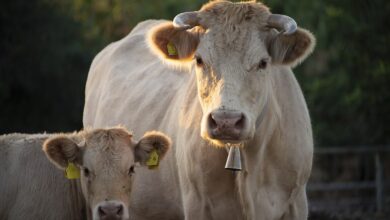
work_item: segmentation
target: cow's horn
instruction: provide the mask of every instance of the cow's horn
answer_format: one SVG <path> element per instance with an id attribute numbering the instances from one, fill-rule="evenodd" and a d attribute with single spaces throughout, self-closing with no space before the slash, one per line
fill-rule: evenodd
<path id="1" fill-rule="evenodd" d="M 175 17 L 173 20 L 173 25 L 178 28 L 183 28 L 188 29 L 193 27 L 199 25 L 199 23 L 198 12 L 184 12 L 175 16 Z"/>
<path id="2" fill-rule="evenodd" d="M 294 19 L 293 19 L 290 17 L 285 15 L 275 14 L 271 14 L 267 20 L 268 26 L 273 27 L 277 29 L 282 32 L 282 33 L 287 35 L 292 34 L 297 31 L 297 24 Z"/>

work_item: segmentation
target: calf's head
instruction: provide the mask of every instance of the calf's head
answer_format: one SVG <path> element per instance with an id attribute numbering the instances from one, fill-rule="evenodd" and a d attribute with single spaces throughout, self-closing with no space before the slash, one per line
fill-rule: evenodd
<path id="1" fill-rule="evenodd" d="M 148 132 L 137 142 L 133 140 L 132 134 L 121 128 L 111 128 L 109 129 L 99 129 L 82 131 L 76 134 L 66 135 L 58 135 L 47 140 L 44 144 L 43 149 L 50 161 L 61 169 L 64 169 L 71 163 L 75 164 L 81 171 L 81 180 L 82 192 L 92 213 L 93 219 L 102 220 L 107 219 L 124 220 L 129 218 L 129 207 L 130 196 L 132 189 L 132 183 L 136 175 L 136 164 L 145 165 L 152 152 L 156 153 L 160 159 L 164 156 L 171 144 L 170 139 L 162 133 L 156 132 Z"/>
<path id="2" fill-rule="evenodd" d="M 198 95 L 203 112 L 203 117 L 201 123 L 201 136 L 219 146 L 223 146 L 227 142 L 241 142 L 252 139 L 268 101 L 272 87 L 272 75 L 275 71 L 277 66 L 288 66 L 292 67 L 304 60 L 313 49 L 315 40 L 312 34 L 305 30 L 297 27 L 296 22 L 291 18 L 284 15 L 272 14 L 265 5 L 253 1 L 236 3 L 216 0 L 204 5 L 200 11 L 182 13 L 176 16 L 172 22 L 163 24 L 150 31 L 149 40 L 152 50 L 168 61 L 179 64 L 192 62 L 196 73 Z"/>

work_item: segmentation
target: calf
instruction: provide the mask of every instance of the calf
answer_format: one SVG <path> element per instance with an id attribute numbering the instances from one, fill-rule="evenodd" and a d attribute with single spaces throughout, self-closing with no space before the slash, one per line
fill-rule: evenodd
<path id="1" fill-rule="evenodd" d="M 160 159 L 164 156 L 171 144 L 170 139 L 160 132 L 147 132 L 137 143 L 133 139 L 132 134 L 121 128 L 86 130 L 71 134 L 44 135 L 31 135 L 13 134 L 0 137 L 0 219 L 84 219 L 86 214 L 87 219 L 129 219 L 129 202 L 132 189 L 132 184 L 138 165 L 156 167 Z M 60 170 L 65 170 L 68 178 L 81 178 L 68 181 Z M 50 162 L 60 169 L 55 169 Z"/>

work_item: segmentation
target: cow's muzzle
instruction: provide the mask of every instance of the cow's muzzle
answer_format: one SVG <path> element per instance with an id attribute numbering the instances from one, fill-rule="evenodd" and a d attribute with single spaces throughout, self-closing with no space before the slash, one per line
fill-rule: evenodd
<path id="1" fill-rule="evenodd" d="M 100 203 L 96 206 L 93 219 L 106 220 L 124 220 L 129 218 L 127 207 L 121 202 L 117 201 L 105 201 Z"/>
<path id="2" fill-rule="evenodd" d="M 208 131 L 210 138 L 215 139 L 226 141 L 239 141 L 241 138 L 243 129 L 246 125 L 246 117 L 242 112 L 225 110 L 217 110 L 210 113 L 208 117 L 207 125 Z"/>

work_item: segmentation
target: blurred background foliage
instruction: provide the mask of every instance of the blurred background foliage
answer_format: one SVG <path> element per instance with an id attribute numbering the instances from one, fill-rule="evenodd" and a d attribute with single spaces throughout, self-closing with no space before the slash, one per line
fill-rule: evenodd
<path id="1" fill-rule="evenodd" d="M 195 0 L 22 0 L 2 1 L 0 9 L 0 133 L 19 132 L 44 132 L 72 131 L 82 128 L 82 113 L 84 98 L 84 87 L 89 67 L 94 56 L 106 45 L 123 37 L 139 22 L 146 19 L 171 19 L 180 12 L 199 9 L 205 1 Z M 390 144 L 390 91 L 387 87 L 390 82 L 390 56 L 389 52 L 390 36 L 390 20 L 388 16 L 390 12 L 390 1 L 382 0 L 346 0 L 342 1 L 334 0 L 317 1 L 307 0 L 284 1 L 280 0 L 263 0 L 275 13 L 283 13 L 295 18 L 299 25 L 312 31 L 317 38 L 316 52 L 294 71 L 304 91 L 311 113 L 316 145 L 345 145 Z"/>

